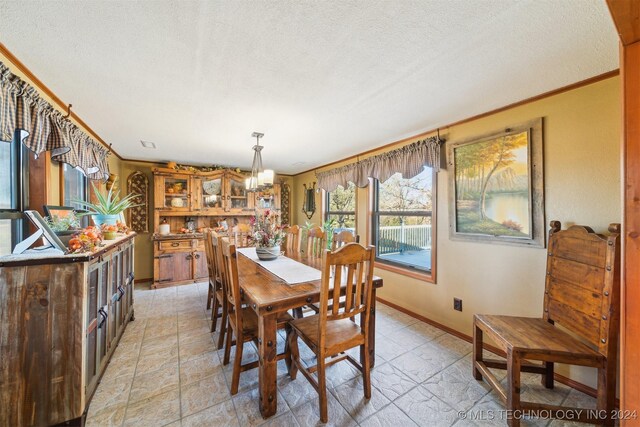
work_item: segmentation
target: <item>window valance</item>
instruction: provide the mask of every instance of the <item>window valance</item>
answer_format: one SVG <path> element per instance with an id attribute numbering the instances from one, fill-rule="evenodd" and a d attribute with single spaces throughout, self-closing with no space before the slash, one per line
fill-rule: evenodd
<path id="1" fill-rule="evenodd" d="M 107 159 L 110 151 L 103 145 L 89 136 L 63 115 L 47 101 L 43 99 L 35 88 L 12 73 L 4 64 L 0 61 L 0 141 L 11 141 L 15 130 L 20 130 L 22 142 L 38 156 L 45 151 L 50 151 L 53 160 L 61 161 L 82 169 L 87 176 L 92 179 L 106 179 L 109 174 Z"/>
<path id="2" fill-rule="evenodd" d="M 333 191 L 340 185 L 346 188 L 349 181 L 360 187 L 367 187 L 369 178 L 374 178 L 383 182 L 396 173 L 401 173 L 404 178 L 411 178 L 417 175 L 427 166 L 439 172 L 440 166 L 440 145 L 443 140 L 438 137 L 430 137 L 384 153 L 370 157 L 357 162 L 329 170 L 316 173 L 319 188 L 329 191 Z"/>

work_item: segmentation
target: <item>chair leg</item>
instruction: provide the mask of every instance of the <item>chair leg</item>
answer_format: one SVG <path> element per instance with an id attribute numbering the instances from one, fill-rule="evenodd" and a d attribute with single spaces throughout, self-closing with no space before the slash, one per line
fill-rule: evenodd
<path id="1" fill-rule="evenodd" d="M 597 407 L 598 411 L 606 411 L 607 416 L 605 420 L 602 420 L 602 425 L 607 426 L 615 426 L 615 421 L 612 417 L 612 412 L 615 408 L 615 380 L 609 377 L 611 374 L 615 375 L 615 365 L 611 371 L 609 366 L 610 360 L 605 361 L 605 367 L 598 368 L 597 399 Z M 613 363 L 615 364 L 616 360 L 614 356 Z"/>
<path id="2" fill-rule="evenodd" d="M 370 355 L 368 345 L 368 340 L 365 340 L 365 344 L 361 346 L 363 352 L 364 358 L 363 363 L 362 369 L 363 367 L 363 376 L 364 394 L 366 399 L 370 399 L 371 397 L 370 363 Z"/>
<path id="3" fill-rule="evenodd" d="M 223 365 L 227 365 L 229 364 L 230 356 L 230 351 L 232 344 L 233 329 L 231 327 L 228 321 L 227 320 L 226 337 L 226 344 L 225 348 L 223 361 Z"/>
<path id="4" fill-rule="evenodd" d="M 293 317 L 296 318 L 301 318 L 305 317 L 303 315 L 302 307 L 298 307 L 298 308 L 293 309 Z"/>
<path id="5" fill-rule="evenodd" d="M 218 300 L 215 296 L 214 292 L 213 305 L 211 313 L 211 323 L 210 332 L 216 332 L 219 304 Z"/>
<path id="6" fill-rule="evenodd" d="M 520 377 L 521 361 L 518 354 L 514 355 L 512 351 L 508 349 L 507 356 L 507 397 L 506 408 L 508 412 L 507 417 L 507 423 L 509 427 L 520 427 L 520 419 L 512 416 L 520 411 Z"/>
<path id="7" fill-rule="evenodd" d="M 292 333 L 292 327 L 287 323 L 285 326 L 286 337 L 285 340 L 285 346 L 284 350 L 285 354 L 285 361 L 287 368 L 288 373 L 290 374 L 291 372 L 292 361 L 290 345 L 289 339 Z"/>
<path id="8" fill-rule="evenodd" d="M 473 371 L 473 377 L 477 380 L 481 381 L 483 378 L 481 373 L 476 367 L 475 362 L 483 362 L 483 333 L 481 329 L 474 323 L 473 336 L 473 357 L 472 361 Z"/>
<path id="9" fill-rule="evenodd" d="M 243 344 L 244 346 L 243 338 L 239 333 L 236 339 L 236 350 L 234 358 L 231 389 L 231 395 L 234 395 L 238 393 L 239 379 L 241 369 L 243 350 Z"/>
<path id="10" fill-rule="evenodd" d="M 224 343 L 225 333 L 228 333 L 230 329 L 228 326 L 228 310 L 227 305 L 223 302 L 221 303 L 222 307 L 221 322 L 220 329 L 217 346 L 217 349 L 221 349 Z"/>
<path id="11" fill-rule="evenodd" d="M 326 423 L 328 422 L 328 406 L 327 401 L 326 378 L 325 359 L 325 355 L 321 353 L 318 353 L 317 368 L 318 388 L 319 400 L 320 412 L 320 416 L 321 422 Z"/>
<path id="12" fill-rule="evenodd" d="M 208 288 L 207 303 L 206 308 L 207 310 L 211 308 L 212 298 L 212 297 L 215 298 L 215 293 L 213 292 L 211 283 L 210 282 Z"/>
<path id="13" fill-rule="evenodd" d="M 542 385 L 543 385 L 548 389 L 553 389 L 554 387 L 554 363 L 552 362 L 544 362 L 545 373 L 543 374 L 542 375 Z"/>
<path id="14" fill-rule="evenodd" d="M 287 344 L 291 354 L 291 364 L 289 368 L 289 374 L 291 379 L 295 380 L 297 375 L 298 369 L 298 365 L 300 362 L 300 357 L 298 345 L 298 336 L 295 329 L 291 329 L 287 336 Z"/>

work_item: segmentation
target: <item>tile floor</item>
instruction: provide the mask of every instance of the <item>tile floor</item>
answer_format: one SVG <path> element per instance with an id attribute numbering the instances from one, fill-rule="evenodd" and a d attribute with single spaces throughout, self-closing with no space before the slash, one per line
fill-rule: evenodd
<path id="1" fill-rule="evenodd" d="M 87 426 L 254 426 L 261 425 L 284 426 L 311 426 L 320 424 L 316 393 L 301 374 L 294 382 L 287 377 L 284 361 L 279 362 L 278 381 L 278 414 L 268 420 L 262 419 L 258 410 L 257 370 L 241 373 L 239 394 L 230 396 L 231 365 L 222 366 L 222 351 L 215 351 L 214 344 L 218 334 L 209 334 L 209 312 L 205 310 L 206 283 L 156 290 L 136 290 L 135 301 L 136 320 L 129 324 L 90 405 Z M 474 380 L 471 375 L 471 344 L 382 304 L 378 304 L 376 351 L 377 362 L 372 374 L 372 397 L 368 402 L 363 398 L 361 374 L 347 363 L 340 363 L 328 369 L 329 424 L 339 426 L 476 426 L 507 425 L 500 417 L 503 406 L 486 384 Z M 527 399 L 541 402 L 595 407 L 595 399 L 559 384 L 551 391 L 544 389 L 535 375 L 523 374 L 524 392 Z M 524 425 L 545 426 L 570 426 L 579 424 L 537 419 L 525 421 Z M 312 354 L 300 343 L 303 361 L 312 361 Z M 243 357 L 258 358 L 250 344 Z"/>

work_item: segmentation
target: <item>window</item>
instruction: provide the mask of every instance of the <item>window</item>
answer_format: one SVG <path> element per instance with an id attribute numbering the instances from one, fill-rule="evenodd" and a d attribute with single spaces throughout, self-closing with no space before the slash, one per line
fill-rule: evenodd
<path id="1" fill-rule="evenodd" d="M 82 210 L 82 206 L 73 200 L 79 200 L 88 201 L 88 179 L 81 170 L 73 167 L 66 163 L 62 163 L 64 179 L 64 189 L 63 206 L 71 206 Z"/>
<path id="2" fill-rule="evenodd" d="M 399 173 L 392 176 L 382 184 L 374 180 L 373 194 L 374 198 L 372 217 L 373 228 L 372 232 L 373 242 L 376 247 L 376 260 L 382 264 L 382 269 L 386 265 L 407 270 L 424 275 L 428 274 L 433 277 L 432 271 L 435 247 L 431 246 L 435 232 L 433 218 L 435 199 L 433 195 L 435 176 L 431 168 L 426 168 L 418 175 L 409 179 L 403 179 Z"/>
<path id="3" fill-rule="evenodd" d="M 22 218 L 22 211 L 28 206 L 28 169 L 29 151 L 20 141 L 20 134 L 16 133 L 11 143 L 0 141 L 0 255 L 5 255 L 11 253 L 13 247 L 25 237 L 26 222 Z"/>
<path id="4" fill-rule="evenodd" d="M 355 235 L 356 221 L 356 188 L 354 184 L 350 182 L 348 186 L 345 190 L 342 186 L 338 186 L 337 189 L 331 192 L 326 192 L 325 209 L 325 221 L 333 221 L 332 227 L 334 232 L 338 231 L 347 230 L 352 231 Z"/>
<path id="5" fill-rule="evenodd" d="M 65 163 L 61 163 L 64 178 L 63 201 L 63 206 L 70 206 L 80 210 L 84 210 L 84 207 L 73 200 L 89 201 L 88 190 L 89 190 L 88 179 L 81 170 Z M 88 216 L 81 216 L 81 226 L 85 228 L 88 224 Z"/>

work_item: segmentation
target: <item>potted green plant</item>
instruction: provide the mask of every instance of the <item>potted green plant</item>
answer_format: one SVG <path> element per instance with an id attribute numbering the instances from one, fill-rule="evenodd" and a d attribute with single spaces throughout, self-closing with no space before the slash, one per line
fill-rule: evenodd
<path id="1" fill-rule="evenodd" d="M 120 199 L 120 191 L 113 191 L 117 187 L 113 184 L 106 195 L 99 191 L 93 182 L 92 185 L 97 202 L 93 203 L 80 200 L 73 200 L 88 210 L 87 214 L 91 214 L 94 224 L 99 227 L 103 224 L 112 225 L 116 225 L 119 218 L 120 213 L 129 208 L 140 205 L 133 202 L 138 195 L 136 194 L 130 194 Z"/>
<path id="2" fill-rule="evenodd" d="M 77 215 L 72 211 L 68 211 L 68 214 L 64 215 L 59 215 L 53 214 L 45 219 L 49 226 L 65 245 L 67 245 L 72 236 L 80 227 L 80 222 Z"/>

